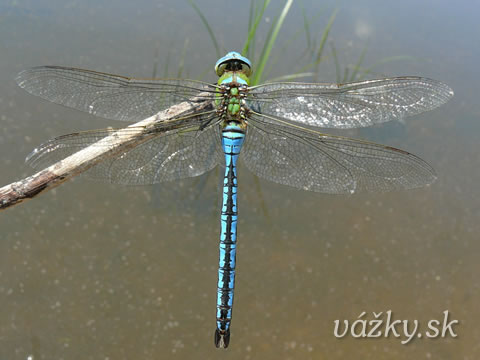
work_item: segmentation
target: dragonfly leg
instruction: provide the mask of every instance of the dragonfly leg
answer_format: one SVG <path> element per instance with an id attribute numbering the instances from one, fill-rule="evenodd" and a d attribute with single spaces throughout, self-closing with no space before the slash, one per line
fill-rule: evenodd
<path id="1" fill-rule="evenodd" d="M 206 121 L 199 126 L 199 130 L 201 131 L 205 129 L 212 121 L 214 117 L 212 116 L 213 117 L 209 117 L 211 118 L 207 120 L 209 121 Z"/>

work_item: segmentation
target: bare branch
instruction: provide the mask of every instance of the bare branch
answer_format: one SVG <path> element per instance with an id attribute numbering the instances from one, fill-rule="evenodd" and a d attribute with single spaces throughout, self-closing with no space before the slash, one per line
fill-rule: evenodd
<path id="1" fill-rule="evenodd" d="M 190 116 L 196 113 L 208 112 L 213 110 L 213 102 L 203 100 L 211 94 L 201 93 L 195 99 L 177 104 L 146 119 L 114 132 L 108 136 L 31 176 L 0 188 L 0 210 L 2 210 L 30 199 L 61 184 L 106 159 L 125 152 L 155 137 L 161 136 L 165 133 L 177 129 L 183 125 L 185 117 L 190 115 L 189 122 L 195 123 L 195 116 Z M 102 146 L 102 145 L 113 144 L 114 145 Z"/>

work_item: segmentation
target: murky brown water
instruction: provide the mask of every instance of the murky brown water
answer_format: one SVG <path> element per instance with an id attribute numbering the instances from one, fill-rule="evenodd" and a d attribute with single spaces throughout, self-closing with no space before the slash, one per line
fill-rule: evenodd
<path id="1" fill-rule="evenodd" d="M 389 56 L 408 55 L 414 59 L 389 62 L 373 69 L 380 75 L 424 75 L 447 82 L 456 92 L 455 98 L 442 108 L 395 125 L 349 133 L 410 151 L 430 162 L 438 173 L 438 181 L 430 187 L 399 193 L 332 196 L 298 191 L 257 179 L 242 165 L 239 170 L 239 241 L 237 283 L 231 344 L 227 351 L 216 350 L 213 344 L 219 227 L 220 175 L 217 170 L 201 178 L 151 187 L 126 187 L 97 183 L 79 178 L 22 205 L 0 213 L 0 359 L 137 359 L 192 358 L 276 359 L 477 359 L 480 354 L 479 308 L 480 198 L 479 106 L 477 21 L 467 4 L 430 3 L 420 10 L 414 0 L 400 3 L 365 1 L 342 7 L 331 33 L 342 65 L 354 63 L 368 41 L 365 68 Z M 143 1 L 133 5 L 92 2 L 32 1 L 0 1 L 0 184 L 7 184 L 34 172 L 22 163 L 26 155 L 37 145 L 59 134 L 117 124 L 45 102 L 22 91 L 13 81 L 15 74 L 25 68 L 45 64 L 69 65 L 134 76 L 151 77 L 157 43 L 159 47 L 159 74 L 169 58 L 168 75 L 176 76 L 183 47 L 187 46 L 183 77 L 205 74 L 203 80 L 214 81 L 215 52 L 201 22 L 189 5 L 174 1 Z M 350 336 L 338 340 L 334 335 L 334 319 L 355 321 L 363 311 L 368 319 L 389 309 L 397 320 L 419 320 L 422 333 L 430 319 L 442 320 L 445 309 L 461 323 L 455 327 L 458 338 L 414 339 L 407 345 L 401 345 L 403 338 L 356 339 Z M 197 1 L 226 50 L 242 49 L 249 6 L 228 12 L 236 2 Z M 305 44 L 301 35 L 272 69 L 271 77 L 290 72 Z M 293 6 L 280 37 L 285 40 L 303 26 L 299 3 Z M 333 8 L 328 3 L 312 32 L 320 33 Z M 335 81 L 335 68 L 331 60 L 322 65 L 325 81 Z M 267 14 L 271 23 L 282 2 L 275 2 Z M 319 10 L 317 2 L 303 2 L 311 15 Z"/>

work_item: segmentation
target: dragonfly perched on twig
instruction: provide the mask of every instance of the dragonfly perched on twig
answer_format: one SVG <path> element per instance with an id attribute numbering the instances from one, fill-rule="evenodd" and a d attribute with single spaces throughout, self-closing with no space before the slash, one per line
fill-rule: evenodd
<path id="1" fill-rule="evenodd" d="M 433 168 L 420 158 L 405 151 L 365 141 L 325 134 L 314 128 L 358 128 L 377 124 L 430 110 L 444 103 L 453 95 L 453 91 L 442 82 L 420 77 L 398 77 L 341 84 L 317 83 L 271 83 L 255 86 L 248 86 L 252 68 L 250 60 L 235 52 L 231 52 L 217 61 L 215 69 L 219 79 L 216 85 L 193 80 L 165 79 L 142 80 L 81 69 L 53 66 L 38 67 L 21 72 L 17 78 L 18 84 L 30 93 L 50 101 L 106 118 L 137 123 L 120 130 L 107 129 L 74 133 L 53 139 L 36 148 L 26 160 L 35 167 L 46 167 L 66 159 L 71 168 L 85 157 L 102 158 L 86 171 L 89 176 L 115 183 L 134 185 L 151 184 L 201 175 L 219 165 L 224 166 L 223 199 L 221 213 L 220 255 L 218 275 L 215 346 L 225 348 L 229 345 L 234 290 L 237 217 L 237 161 L 240 157 L 247 167 L 261 178 L 305 190 L 337 194 L 348 194 L 359 191 L 385 191 L 420 187 L 433 182 L 436 177 Z M 194 111 L 177 113 L 165 122 L 155 114 L 185 102 L 195 104 Z"/>

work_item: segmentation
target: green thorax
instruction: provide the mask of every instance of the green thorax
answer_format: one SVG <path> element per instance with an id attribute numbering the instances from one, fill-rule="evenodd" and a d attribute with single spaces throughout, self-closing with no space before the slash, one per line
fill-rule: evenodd
<path id="1" fill-rule="evenodd" d="M 239 91 L 238 86 L 249 85 L 249 77 L 244 73 L 240 71 L 226 71 L 219 77 L 218 84 L 220 86 L 228 86 L 226 101 L 227 109 L 228 114 L 234 117 L 239 113 L 241 104 L 241 100 L 239 95 Z M 226 99 L 220 91 L 217 93 L 217 98 L 216 102 L 217 106 L 220 106 L 222 99 Z"/>

